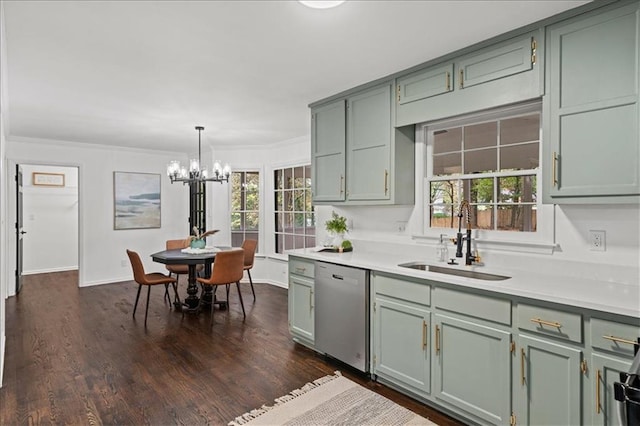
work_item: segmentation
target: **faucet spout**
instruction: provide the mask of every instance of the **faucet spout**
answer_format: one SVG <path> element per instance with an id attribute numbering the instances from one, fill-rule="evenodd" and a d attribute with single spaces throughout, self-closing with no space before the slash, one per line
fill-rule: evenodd
<path id="1" fill-rule="evenodd" d="M 476 261 L 477 256 L 472 255 L 471 250 L 471 239 L 472 241 L 471 232 L 472 230 L 470 216 L 470 208 L 469 203 L 465 200 L 463 200 L 460 205 L 458 214 L 459 224 L 456 242 L 456 257 L 461 258 L 463 257 L 463 245 L 466 239 L 465 265 L 472 265 L 474 261 Z M 462 229 L 462 220 L 466 215 L 466 235 L 463 236 Z"/>

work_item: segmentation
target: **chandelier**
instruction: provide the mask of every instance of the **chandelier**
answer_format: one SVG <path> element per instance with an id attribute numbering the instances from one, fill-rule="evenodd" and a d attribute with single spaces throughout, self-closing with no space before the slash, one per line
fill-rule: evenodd
<path id="1" fill-rule="evenodd" d="M 201 164 L 201 132 L 205 128 L 201 126 L 194 127 L 198 132 L 198 159 L 191 159 L 189 162 L 189 168 L 181 165 L 179 161 L 175 160 L 170 162 L 167 167 L 167 174 L 170 179 L 171 183 L 180 182 L 187 184 L 202 182 L 228 182 L 231 172 L 230 166 L 227 163 L 223 168 L 218 161 L 214 163 L 211 175 L 209 175 L 209 171 Z"/>

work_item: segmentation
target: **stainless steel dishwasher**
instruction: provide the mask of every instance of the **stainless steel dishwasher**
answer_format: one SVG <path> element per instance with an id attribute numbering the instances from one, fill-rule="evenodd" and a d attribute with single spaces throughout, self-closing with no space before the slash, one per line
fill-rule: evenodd
<path id="1" fill-rule="evenodd" d="M 315 346 L 318 351 L 341 361 L 363 372 L 369 372 L 369 274 L 367 270 L 342 266 L 323 262 L 315 262 Z"/>

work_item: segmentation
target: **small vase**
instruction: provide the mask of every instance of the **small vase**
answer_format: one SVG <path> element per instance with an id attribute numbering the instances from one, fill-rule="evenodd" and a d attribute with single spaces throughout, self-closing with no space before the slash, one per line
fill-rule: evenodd
<path id="1" fill-rule="evenodd" d="M 203 239 L 193 239 L 190 244 L 190 247 L 196 249 L 204 249 L 206 246 L 206 241 Z"/>
<path id="2" fill-rule="evenodd" d="M 342 243 L 344 239 L 344 233 L 333 233 L 332 243 L 332 246 L 337 247 L 341 247 Z"/>

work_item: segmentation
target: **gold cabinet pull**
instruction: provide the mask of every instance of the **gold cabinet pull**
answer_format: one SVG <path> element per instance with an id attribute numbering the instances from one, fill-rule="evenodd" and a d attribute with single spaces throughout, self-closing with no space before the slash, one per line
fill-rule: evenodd
<path id="1" fill-rule="evenodd" d="M 586 375 L 588 371 L 588 365 L 586 360 L 582 360 L 581 364 L 580 362 L 580 366 L 581 372 L 585 375 Z"/>
<path id="2" fill-rule="evenodd" d="M 558 154 L 554 151 L 552 155 L 552 179 L 553 187 L 558 187 L 557 171 Z"/>
<path id="3" fill-rule="evenodd" d="M 635 345 L 638 344 L 638 343 L 634 341 L 610 335 L 608 336 L 601 336 L 605 339 L 618 343 L 622 343 L 631 345 Z"/>
<path id="4" fill-rule="evenodd" d="M 397 102 L 399 103 L 401 99 L 400 100 L 401 96 L 401 85 L 398 85 L 397 88 Z"/>
<path id="5" fill-rule="evenodd" d="M 302 267 L 296 267 L 295 270 L 297 273 L 304 273 L 306 270 L 306 268 Z"/>
<path id="6" fill-rule="evenodd" d="M 521 348 L 521 385 L 524 386 L 525 384 L 526 379 L 525 378 L 525 361 L 526 355 L 525 357 L 525 352 L 524 348 Z"/>
<path id="7" fill-rule="evenodd" d="M 389 170 L 385 169 L 384 174 L 384 194 L 387 195 L 388 193 L 388 171 Z"/>
<path id="8" fill-rule="evenodd" d="M 600 403 L 601 398 L 600 391 L 600 387 L 601 373 L 599 369 L 597 369 L 596 376 L 596 403 L 595 401 L 596 409 L 596 413 L 599 414 L 601 410 Z"/>
<path id="9" fill-rule="evenodd" d="M 435 328 L 435 338 L 436 354 L 439 354 L 440 348 L 440 329 L 438 325 L 436 325 Z"/>
<path id="10" fill-rule="evenodd" d="M 561 328 L 562 326 L 562 324 L 558 322 L 555 322 L 543 320 L 539 318 L 533 318 L 529 321 L 542 325 L 545 325 L 557 328 Z"/>
<path id="11" fill-rule="evenodd" d="M 427 344 L 427 325 L 426 321 L 423 320 L 423 325 L 422 342 L 422 346 L 423 350 L 426 348 Z"/>
<path id="12" fill-rule="evenodd" d="M 341 174 L 340 177 L 340 194 L 341 196 L 344 192 L 344 175 Z"/>
<path id="13" fill-rule="evenodd" d="M 451 76 L 449 72 L 446 72 L 446 90 L 449 91 L 451 90 Z"/>
<path id="14" fill-rule="evenodd" d="M 310 309 L 313 309 L 313 290 L 310 290 L 309 297 L 309 303 Z"/>
<path id="15" fill-rule="evenodd" d="M 464 72 L 462 68 L 459 71 L 459 87 L 461 90 L 464 86 L 463 79 L 464 81 Z"/>

